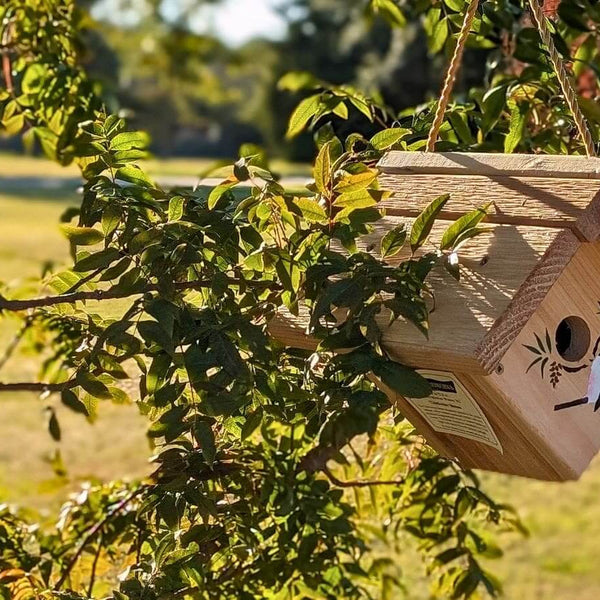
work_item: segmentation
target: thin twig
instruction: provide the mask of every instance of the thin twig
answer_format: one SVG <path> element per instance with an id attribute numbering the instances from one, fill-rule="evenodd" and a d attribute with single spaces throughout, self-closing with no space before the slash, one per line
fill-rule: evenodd
<path id="1" fill-rule="evenodd" d="M 339 487 L 347 488 L 385 486 L 399 486 L 405 484 L 405 479 L 388 481 L 384 480 L 362 481 L 342 481 L 335 476 L 326 465 L 322 470 L 330 481 L 330 482 Z"/>
<path id="2" fill-rule="evenodd" d="M 110 510 L 103 519 L 94 525 L 83 539 L 75 553 L 63 571 L 60 578 L 54 587 L 54 591 L 58 591 L 66 581 L 75 565 L 77 563 L 86 547 L 102 530 L 104 526 L 130 502 L 138 495 L 145 491 L 146 487 L 142 486 L 132 492 Z"/>
<path id="3" fill-rule="evenodd" d="M 53 306 L 60 304 L 71 304 L 81 301 L 100 301 L 114 299 L 120 299 L 157 291 L 164 287 L 159 283 L 147 284 L 143 289 L 131 291 L 119 289 L 97 290 L 62 294 L 58 296 L 41 297 L 22 300 L 10 300 L 0 295 L 0 311 L 4 310 L 14 312 L 24 311 L 37 308 Z M 181 291 L 205 288 L 211 286 L 213 281 L 208 279 L 185 282 L 178 282 L 171 284 L 174 291 Z M 227 277 L 228 282 L 232 285 L 245 286 L 259 289 L 268 287 L 273 285 L 277 286 L 275 282 L 245 280 L 232 277 Z"/>
<path id="4" fill-rule="evenodd" d="M 99 558 L 101 553 L 104 536 L 103 532 L 101 532 L 99 538 L 96 551 L 92 565 L 92 566 L 88 588 L 88 595 L 91 599 L 94 586 Z"/>
<path id="5" fill-rule="evenodd" d="M 22 339 L 33 323 L 33 317 L 29 316 L 24 320 L 23 324 L 20 329 L 16 332 L 14 336 L 7 346 L 2 357 L 0 357 L 0 371 L 10 359 L 14 353 Z"/>

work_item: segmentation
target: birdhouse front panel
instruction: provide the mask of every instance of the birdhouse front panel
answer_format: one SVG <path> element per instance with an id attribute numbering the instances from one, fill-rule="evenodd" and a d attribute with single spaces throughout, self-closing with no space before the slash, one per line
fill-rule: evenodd
<path id="1" fill-rule="evenodd" d="M 577 479 L 600 449 L 600 337 L 600 243 L 582 243 L 571 261 L 502 359 L 495 374 L 490 377 L 491 385 L 506 396 L 506 404 L 522 422 L 526 422 L 532 438 L 539 440 L 555 470 L 558 479 Z"/>

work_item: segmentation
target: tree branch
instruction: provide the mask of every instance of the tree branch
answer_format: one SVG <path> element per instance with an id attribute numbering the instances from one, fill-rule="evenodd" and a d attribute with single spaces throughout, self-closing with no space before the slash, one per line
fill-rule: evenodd
<path id="1" fill-rule="evenodd" d="M 94 587 L 96 577 L 96 573 L 99 560 L 102 549 L 102 547 L 104 536 L 103 532 L 101 532 L 98 540 L 97 547 L 92 565 L 89 583 L 88 586 L 88 594 L 89 598 L 93 597 L 92 595 Z"/>
<path id="2" fill-rule="evenodd" d="M 65 390 L 74 388 L 79 384 L 74 380 L 70 380 L 66 382 L 54 384 L 53 383 L 33 382 L 1 383 L 0 384 L 0 393 L 7 392 L 35 392 L 39 393 L 48 392 L 61 392 Z"/>
<path id="3" fill-rule="evenodd" d="M 60 304 L 71 304 L 81 301 L 100 301 L 114 299 L 121 299 L 152 292 L 159 291 L 163 286 L 157 283 L 145 285 L 142 289 L 131 291 L 116 289 L 86 291 L 67 293 L 57 296 L 51 296 L 20 300 L 10 300 L 0 295 L 0 311 L 4 310 L 14 312 L 24 311 L 37 308 L 53 306 Z M 171 284 L 176 291 L 199 289 L 212 286 L 212 280 L 207 279 L 187 282 L 178 282 Z M 259 289 L 268 287 L 272 285 L 279 286 L 275 282 L 247 280 L 229 277 L 228 281 L 231 285 L 246 286 Z"/>
<path id="4" fill-rule="evenodd" d="M 75 565 L 81 556 L 86 547 L 113 517 L 126 507 L 127 504 L 144 491 L 146 490 L 146 486 L 141 486 L 129 494 L 109 511 L 103 519 L 94 525 L 80 543 L 77 550 L 63 571 L 60 578 L 54 587 L 54 591 L 58 591 L 66 581 Z"/>
<path id="5" fill-rule="evenodd" d="M 322 470 L 332 484 L 338 487 L 347 488 L 351 488 L 360 487 L 358 488 L 381 486 L 398 486 L 402 485 L 406 482 L 405 479 L 388 481 L 377 480 L 371 481 L 341 481 L 333 474 L 329 468 L 325 466 Z"/>
<path id="6" fill-rule="evenodd" d="M 0 370 L 3 368 L 13 355 L 19 344 L 31 326 L 33 322 L 33 318 L 30 316 L 28 316 L 19 330 L 15 334 L 14 336 L 7 346 L 1 358 L 0 356 Z"/>
<path id="7" fill-rule="evenodd" d="M 12 78 L 12 70 L 10 58 L 6 49 L 2 53 L 2 69 L 6 87 L 6 89 L 12 96 L 14 90 Z"/>

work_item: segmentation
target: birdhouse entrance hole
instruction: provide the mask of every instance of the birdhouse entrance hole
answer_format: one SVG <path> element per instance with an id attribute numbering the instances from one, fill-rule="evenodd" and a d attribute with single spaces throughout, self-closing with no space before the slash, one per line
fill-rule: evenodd
<path id="1" fill-rule="evenodd" d="M 558 325 L 555 336 L 556 346 L 557 351 L 562 358 L 570 362 L 576 362 L 582 359 L 587 353 L 589 349 L 591 341 L 591 337 L 590 330 L 586 322 L 581 318 L 577 316 L 571 316 L 562 320 Z"/>

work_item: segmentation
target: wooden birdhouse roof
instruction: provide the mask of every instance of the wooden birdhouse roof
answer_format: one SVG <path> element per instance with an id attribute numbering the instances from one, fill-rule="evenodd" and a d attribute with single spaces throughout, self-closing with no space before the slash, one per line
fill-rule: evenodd
<path id="1" fill-rule="evenodd" d="M 383 343 L 398 360 L 421 367 L 442 365 L 457 371 L 493 371 L 520 331 L 539 306 L 583 242 L 599 240 L 600 234 L 600 160 L 581 157 L 456 153 L 390 152 L 380 163 L 382 187 L 394 193 L 384 204 L 387 216 L 379 225 L 381 235 L 399 220 L 415 218 L 438 194 L 449 193 L 451 197 L 434 228 L 432 242 L 438 241 L 449 222 L 482 205 L 493 203 L 487 219 L 491 232 L 475 238 L 460 251 L 460 262 L 463 267 L 460 283 L 442 271 L 432 274 L 431 285 L 437 297 L 436 309 L 431 315 L 431 334 L 428 343 L 407 323 L 397 323 L 386 331 Z"/>
<path id="2" fill-rule="evenodd" d="M 422 251 L 435 249 L 449 223 L 475 208 L 492 203 L 486 225 L 490 231 L 469 241 L 460 251 L 461 278 L 458 282 L 442 268 L 434 270 L 428 280 L 436 298 L 435 307 L 430 316 L 430 335 L 428 340 L 410 323 L 400 320 L 387 327 L 387 315 L 382 315 L 383 344 L 393 358 L 416 368 L 427 368 L 486 374 L 493 372 L 526 323 L 535 312 L 583 243 L 600 239 L 600 160 L 581 157 L 456 153 L 389 152 L 380 163 L 382 188 L 392 192 L 392 196 L 382 203 L 387 216 L 376 224 L 374 232 L 364 240 L 363 249 L 371 251 L 387 231 L 403 222 L 408 226 L 439 195 L 448 193 L 451 197 L 434 225 L 429 243 Z M 314 342 L 305 336 L 306 316 L 295 317 L 287 314 L 272 325 L 273 333 L 291 345 L 314 348 Z M 410 249 L 406 248 L 389 262 L 401 261 L 409 257 Z"/>

